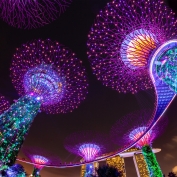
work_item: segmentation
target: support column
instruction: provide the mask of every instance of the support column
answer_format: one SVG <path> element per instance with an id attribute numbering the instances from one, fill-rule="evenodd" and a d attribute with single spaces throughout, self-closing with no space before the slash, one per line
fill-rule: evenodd
<path id="1" fill-rule="evenodd" d="M 99 167 L 99 163 L 97 162 L 93 162 L 95 163 L 92 163 L 84 165 L 81 166 L 81 172 L 80 177 L 85 177 L 87 173 L 88 174 L 92 174 L 95 175 L 95 168 L 98 168 Z"/>
<path id="2" fill-rule="evenodd" d="M 134 154 L 133 159 L 135 166 L 137 174 L 138 177 L 150 177 L 148 169 L 146 163 L 144 159 L 144 156 L 141 154 Z"/>
<path id="3" fill-rule="evenodd" d="M 80 177 L 84 177 L 84 175 L 86 171 L 86 165 L 82 165 L 81 168 L 81 170 Z"/>

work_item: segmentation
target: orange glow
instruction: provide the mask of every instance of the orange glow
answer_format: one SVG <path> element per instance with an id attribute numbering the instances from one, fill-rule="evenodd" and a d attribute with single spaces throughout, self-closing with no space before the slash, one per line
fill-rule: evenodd
<path id="1" fill-rule="evenodd" d="M 149 57 L 150 52 L 155 48 L 156 48 L 156 45 L 154 40 L 152 36 L 146 34 L 142 34 L 137 36 L 132 40 L 130 41 L 127 47 L 127 57 L 129 61 L 133 66 L 142 67 L 146 66 L 147 65 L 147 61 Z"/>

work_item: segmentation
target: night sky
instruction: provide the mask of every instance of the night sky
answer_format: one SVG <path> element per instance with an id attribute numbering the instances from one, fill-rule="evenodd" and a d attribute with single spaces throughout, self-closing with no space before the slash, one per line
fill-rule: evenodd
<path id="1" fill-rule="evenodd" d="M 87 36 L 96 16 L 99 12 L 110 0 L 73 0 L 73 2 L 67 10 L 55 21 L 50 24 L 38 29 L 30 30 L 23 30 L 14 28 L 9 26 L 0 19 L 0 84 L 1 82 L 0 92 L 8 98 L 13 103 L 15 99 L 18 99 L 19 97 L 11 82 L 9 71 L 12 56 L 16 48 L 22 44 L 34 39 L 50 39 L 58 42 L 70 48 L 83 62 L 88 74 L 89 84 L 89 88 L 87 97 L 78 108 L 71 113 L 54 115 L 47 115 L 43 113 L 38 114 L 33 123 L 23 146 L 26 147 L 40 147 L 48 151 L 53 153 L 57 156 L 64 162 L 75 162 L 80 160 L 80 158 L 67 152 L 64 148 L 63 143 L 66 136 L 76 131 L 89 130 L 94 130 L 102 132 L 109 133 L 111 127 L 115 122 L 115 121 L 128 113 L 139 109 L 153 107 L 154 96 L 148 92 L 142 92 L 135 95 L 129 94 L 121 94 L 113 90 L 102 85 L 92 73 L 92 71 L 86 55 L 87 49 Z M 162 169 L 163 173 L 167 174 L 173 167 L 177 166 L 177 133 L 176 129 L 177 125 L 177 118 L 176 114 L 177 106 L 177 97 L 170 106 L 164 116 L 168 117 L 169 121 L 168 126 L 163 135 L 155 140 L 153 147 L 162 148 L 161 152 L 156 155 Z M 80 173 L 80 167 L 75 168 L 61 169 L 44 168 L 41 172 L 42 177 L 78 177 Z M 133 163 L 133 159 L 126 159 L 126 168 L 128 177 L 135 177 L 136 175 L 135 169 Z M 177 12 L 177 4 L 174 0 L 170 0 L 167 4 Z M 32 172 L 32 166 L 30 165 L 23 164 L 29 174 Z M 23 155 L 20 151 L 19 157 L 23 157 Z"/>

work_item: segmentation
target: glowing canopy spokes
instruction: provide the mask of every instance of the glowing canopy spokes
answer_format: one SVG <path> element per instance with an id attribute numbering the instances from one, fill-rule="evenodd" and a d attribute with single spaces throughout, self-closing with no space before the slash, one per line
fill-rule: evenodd
<path id="1" fill-rule="evenodd" d="M 84 144 L 82 145 L 81 145 L 79 149 L 80 153 L 81 155 L 82 153 L 83 158 L 87 161 L 91 161 L 91 160 L 95 159 L 95 158 L 98 154 L 100 150 L 99 146 L 98 146 L 95 144 Z"/>
<path id="2" fill-rule="evenodd" d="M 136 30 L 127 35 L 122 43 L 120 50 L 121 57 L 123 62 L 130 68 L 134 69 L 143 68 L 147 68 L 149 57 L 153 50 L 155 49 L 159 42 L 158 41 L 156 38 L 156 36 L 150 31 L 143 29 L 140 29 Z"/>
<path id="3" fill-rule="evenodd" d="M 42 156 L 38 155 L 33 155 L 31 159 L 33 163 L 36 163 L 35 167 L 39 169 L 42 169 L 44 166 L 43 165 L 47 164 L 49 160 L 46 158 Z"/>
<path id="4" fill-rule="evenodd" d="M 43 105 L 51 105 L 56 104 L 61 101 L 62 98 L 64 94 L 64 88 L 66 88 L 66 83 L 64 80 L 64 78 L 60 77 L 59 76 L 56 71 L 52 68 L 52 65 L 42 64 L 30 69 L 29 70 L 24 76 L 24 88 L 26 93 L 35 97 L 39 100 L 40 100 Z"/>
<path id="5" fill-rule="evenodd" d="M 151 135 L 149 140 L 146 140 L 146 138 L 150 136 L 149 135 L 148 133 L 147 136 L 143 137 L 142 136 L 146 131 L 146 130 L 151 123 L 153 122 L 154 110 L 152 109 L 142 109 L 144 110 L 139 110 L 128 114 L 124 116 L 117 120 L 113 126 L 112 126 L 110 134 L 112 140 L 115 144 L 123 146 L 123 145 L 127 146 L 127 145 L 137 141 L 139 138 L 140 140 L 138 143 L 148 142 L 154 139 L 154 135 L 156 135 L 159 133 L 158 131 L 150 132 Z M 141 137 L 145 139 L 140 139 Z"/>
<path id="6" fill-rule="evenodd" d="M 57 165 L 61 164 L 61 160 L 60 159 L 56 154 L 51 153 L 51 151 L 47 151 L 44 147 L 44 149 L 40 147 L 37 146 L 33 147 L 35 146 L 30 147 L 32 146 L 24 147 L 23 145 L 22 150 L 25 155 L 30 161 L 32 164 L 33 162 L 34 168 L 37 169 L 33 171 L 39 172 L 43 167 L 44 167 L 48 165 L 54 165 L 58 166 Z"/>
<path id="7" fill-rule="evenodd" d="M 103 153 L 107 152 L 112 149 L 112 145 L 111 147 L 110 144 L 108 136 L 105 134 L 100 133 L 92 131 L 86 131 L 82 132 L 77 132 L 70 135 L 65 139 L 65 147 L 68 151 L 72 153 L 80 156 L 83 157 L 84 161 L 86 161 L 86 162 L 94 160 L 95 158 Z"/>
<path id="8" fill-rule="evenodd" d="M 145 145 L 151 145 L 152 142 L 155 137 L 153 133 L 156 133 L 151 130 L 144 136 L 142 137 L 143 134 L 147 131 L 148 127 L 143 126 L 145 127 L 140 127 L 136 128 L 132 131 L 130 132 L 129 136 L 130 140 L 135 141 L 139 139 L 141 136 L 142 138 L 137 142 L 136 146 L 140 148 L 144 146 Z"/>

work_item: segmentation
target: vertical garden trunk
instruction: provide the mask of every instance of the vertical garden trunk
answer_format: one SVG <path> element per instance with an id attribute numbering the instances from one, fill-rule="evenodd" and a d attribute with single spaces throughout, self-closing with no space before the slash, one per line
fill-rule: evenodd
<path id="1" fill-rule="evenodd" d="M 34 98 L 30 96 L 25 96 L 21 98 L 15 103 L 6 111 L 2 114 L 0 116 L 0 161 L 1 167 L 3 170 L 3 166 L 10 166 L 14 164 L 18 153 L 23 142 L 26 134 L 27 134 L 30 127 L 34 119 L 34 118 L 38 112 L 41 104 Z"/>
<path id="2" fill-rule="evenodd" d="M 33 177 L 40 177 L 39 172 L 40 174 L 40 169 L 35 167 L 34 166 L 33 175 L 32 173 Z"/>
<path id="3" fill-rule="evenodd" d="M 163 175 L 159 165 L 156 159 L 156 158 L 155 154 L 152 152 L 152 148 L 148 145 L 146 145 L 142 147 L 142 152 L 144 156 L 146 163 L 148 167 L 149 172 L 151 177 L 163 177 Z"/>
<path id="4" fill-rule="evenodd" d="M 93 163 L 89 163 L 91 164 L 86 164 L 86 169 L 84 177 L 91 177 L 89 176 L 93 175 L 94 171 L 94 167 Z"/>

